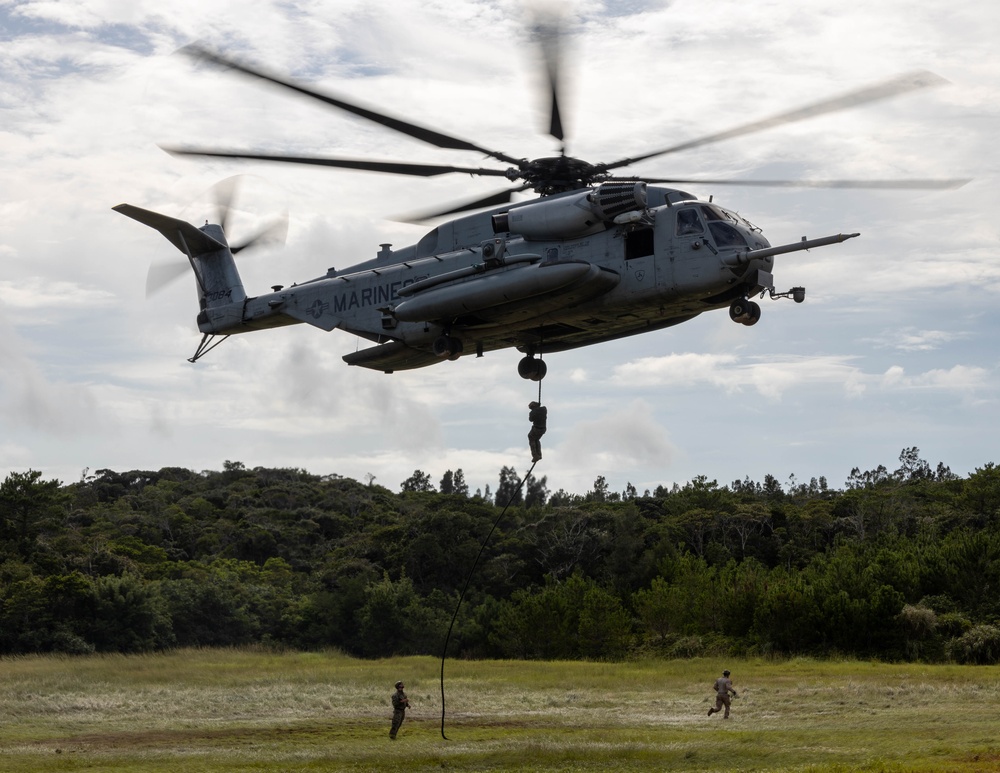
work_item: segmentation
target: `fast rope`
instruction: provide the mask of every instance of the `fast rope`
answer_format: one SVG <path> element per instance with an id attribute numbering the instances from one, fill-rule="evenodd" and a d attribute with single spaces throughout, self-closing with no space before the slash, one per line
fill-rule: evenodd
<path id="1" fill-rule="evenodd" d="M 441 700 L 442 711 L 441 716 L 441 734 L 443 739 L 448 740 L 445 734 L 445 702 L 444 669 L 448 646 L 456 619 L 475 570 L 492 534 L 524 483 L 531 474 L 537 462 L 533 462 L 525 476 L 520 480 L 516 489 L 514 489 L 483 542 L 467 578 L 448 629 L 442 652 L 440 676 Z"/>
<path id="2" fill-rule="evenodd" d="M 445 721 L 446 709 L 444 681 L 444 670 L 448 646 L 457 617 L 474 573 L 489 541 L 497 526 L 525 482 L 531 475 L 537 463 L 537 459 L 531 465 L 526 474 L 520 479 L 516 488 L 512 492 L 482 543 L 479 551 L 466 579 L 447 632 L 442 650 L 440 676 L 441 702 L 441 735 L 444 740 L 449 740 L 445 733 Z M 538 379 L 538 402 L 541 403 L 541 379 Z"/>

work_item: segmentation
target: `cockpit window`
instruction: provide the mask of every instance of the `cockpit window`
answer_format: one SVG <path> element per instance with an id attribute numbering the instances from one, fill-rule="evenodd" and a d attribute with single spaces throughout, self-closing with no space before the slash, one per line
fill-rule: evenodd
<path id="1" fill-rule="evenodd" d="M 731 247 L 746 247 L 747 243 L 745 237 L 734 227 L 728 223 L 720 220 L 714 220 L 709 222 L 709 229 L 716 246 L 720 248 Z"/>
<path id="2" fill-rule="evenodd" d="M 699 216 L 698 211 L 694 208 L 680 209 L 677 214 L 677 220 L 676 235 L 681 236 L 685 235 L 700 234 L 704 232 L 704 227 Z"/>

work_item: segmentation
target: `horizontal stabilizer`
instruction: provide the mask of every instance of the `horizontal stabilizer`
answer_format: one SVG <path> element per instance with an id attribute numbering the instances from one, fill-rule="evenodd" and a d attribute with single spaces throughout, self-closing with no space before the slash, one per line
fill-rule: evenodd
<path id="1" fill-rule="evenodd" d="M 127 204 L 121 204 L 112 208 L 118 212 L 158 231 L 183 253 L 196 256 L 228 248 L 223 244 L 187 222 Z"/>
<path id="2" fill-rule="evenodd" d="M 379 345 L 360 350 L 344 356 L 343 360 L 350 365 L 355 365 L 389 373 L 395 370 L 404 370 L 420 368 L 444 361 L 439 357 L 430 352 L 413 348 L 400 341 L 395 341 Z"/>

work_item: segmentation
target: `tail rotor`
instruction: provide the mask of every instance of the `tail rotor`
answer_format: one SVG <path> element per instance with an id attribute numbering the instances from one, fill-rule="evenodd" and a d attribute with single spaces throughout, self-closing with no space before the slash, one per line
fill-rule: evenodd
<path id="1" fill-rule="evenodd" d="M 211 187 L 207 193 L 214 203 L 215 219 L 229 241 L 229 229 L 233 224 L 234 214 L 240 211 L 235 204 L 239 190 L 245 185 L 247 175 L 237 175 L 222 180 Z M 261 247 L 283 245 L 287 237 L 288 215 L 286 211 L 270 219 L 250 235 L 237 242 L 229 244 L 230 251 L 234 256 L 246 250 Z M 146 287 L 146 297 L 150 298 L 159 293 L 185 274 L 190 268 L 188 262 L 181 259 L 154 262 L 150 266 L 147 274 Z"/>

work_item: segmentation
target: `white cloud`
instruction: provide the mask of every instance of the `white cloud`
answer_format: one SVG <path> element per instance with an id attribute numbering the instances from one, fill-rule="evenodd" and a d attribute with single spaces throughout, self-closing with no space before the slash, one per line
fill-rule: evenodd
<path id="1" fill-rule="evenodd" d="M 947 369 L 934 369 L 909 377 L 901 366 L 893 366 L 886 371 L 881 380 L 881 386 L 887 390 L 937 390 L 949 393 L 967 393 L 993 388 L 993 380 L 989 371 L 985 368 L 957 365 Z"/>
<path id="2" fill-rule="evenodd" d="M 645 358 L 616 367 L 611 381 L 618 385 L 671 387 L 676 386 L 694 387 L 708 385 L 731 395 L 751 388 L 768 400 L 779 400 L 785 392 L 800 386 L 811 384 L 834 384 L 842 387 L 847 394 L 854 395 L 864 391 L 863 377 L 859 369 L 850 363 L 851 357 L 828 356 L 824 357 L 780 356 L 743 358 L 730 354 L 721 355 L 686 353 L 659 357 Z"/>
<path id="3" fill-rule="evenodd" d="M 659 424 L 650 405 L 642 400 L 633 400 L 629 404 L 592 419 L 580 421 L 568 432 L 558 448 L 561 463 L 618 470 L 632 468 L 669 467 L 676 453 L 676 449 L 669 439 L 669 432 Z"/>
<path id="4" fill-rule="evenodd" d="M 736 363 L 738 359 L 735 355 L 724 355 L 685 353 L 656 357 L 647 357 L 615 367 L 612 376 L 612 382 L 617 385 L 626 386 L 689 385 L 705 382 L 721 385 L 726 384 L 725 369 Z"/>
<path id="5" fill-rule="evenodd" d="M 106 290 L 92 287 L 83 287 L 75 283 L 38 277 L 29 277 L 16 282 L 0 281 L 0 301 L 14 310 L 36 311 L 47 309 L 91 309 L 96 313 L 103 307 L 113 304 L 116 300 L 115 296 Z M 38 317 L 33 315 L 32 320 L 37 321 Z"/>
<path id="6" fill-rule="evenodd" d="M 884 331 L 880 337 L 870 340 L 874 346 L 892 348 L 900 351 L 913 352 L 938 350 L 950 343 L 964 338 L 968 338 L 968 334 L 938 330 L 919 330 L 911 328 L 891 329 Z"/>
<path id="7" fill-rule="evenodd" d="M 0 370 L 0 413 L 3 417 L 0 427 L 5 428 L 9 438 L 13 429 L 25 429 L 58 438 L 90 432 L 99 427 L 113 424 L 111 417 L 103 413 L 95 400 L 91 387 L 86 384 L 55 380 L 48 377 L 38 363 L 28 355 L 27 345 L 0 316 L 0 359 L 5 364 Z"/>

